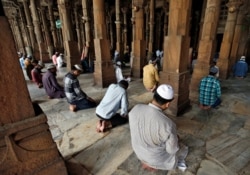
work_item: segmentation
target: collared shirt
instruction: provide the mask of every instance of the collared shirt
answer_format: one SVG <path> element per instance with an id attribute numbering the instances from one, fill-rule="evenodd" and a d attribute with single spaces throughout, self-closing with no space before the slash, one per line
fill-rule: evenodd
<path id="1" fill-rule="evenodd" d="M 152 89 L 159 81 L 159 77 L 157 69 L 155 68 L 153 64 L 149 64 L 145 66 L 144 65 L 143 72 L 143 83 L 146 89 Z"/>
<path id="2" fill-rule="evenodd" d="M 64 62 L 63 63 L 63 59 L 62 56 L 59 55 L 56 59 L 58 69 L 59 68 L 61 68 L 62 67 Z"/>
<path id="3" fill-rule="evenodd" d="M 42 77 L 41 70 L 35 67 L 35 68 L 32 69 L 31 73 L 32 77 L 32 81 L 34 81 L 37 85 L 42 84 Z"/>
<path id="4" fill-rule="evenodd" d="M 54 74 L 50 71 L 49 70 L 43 75 L 42 79 L 43 85 L 47 94 L 50 96 L 54 96 L 54 93 L 57 91 L 63 91 L 63 87 L 58 84 L 55 74 Z"/>
<path id="5" fill-rule="evenodd" d="M 234 76 L 241 77 L 246 77 L 248 70 L 248 65 L 245 61 L 241 61 L 241 60 L 237 62 L 233 67 L 233 72 Z"/>
<path id="6" fill-rule="evenodd" d="M 208 75 L 201 80 L 199 90 L 199 100 L 201 104 L 210 106 L 214 104 L 217 98 L 220 98 L 221 94 L 221 89 L 220 85 L 219 80 L 214 77 L 215 76 L 209 75 Z"/>
<path id="7" fill-rule="evenodd" d="M 84 98 L 88 98 L 87 97 L 86 93 L 82 91 L 80 86 L 79 81 L 71 72 L 70 72 L 66 74 L 64 80 L 64 89 L 66 97 L 69 103 L 73 103 L 72 102 L 80 100 Z"/>
<path id="8" fill-rule="evenodd" d="M 127 115 L 128 111 L 128 99 L 126 90 L 122 87 L 117 84 L 111 84 L 108 89 L 100 103 L 97 107 L 96 110 L 96 114 L 97 114 L 103 118 L 105 119 L 109 119 L 116 114 L 116 112 L 120 109 L 121 109 L 120 114 L 123 116 Z"/>
<path id="9" fill-rule="evenodd" d="M 176 153 L 179 149 L 176 129 L 176 125 L 163 113 L 161 109 L 154 105 L 150 103 L 149 105 L 141 104 L 137 104 L 129 113 L 129 121 L 131 136 L 131 140 L 133 149 L 135 153 L 140 160 L 148 165 L 153 168 L 166 170 L 170 170 L 176 168 L 177 158 Z"/>

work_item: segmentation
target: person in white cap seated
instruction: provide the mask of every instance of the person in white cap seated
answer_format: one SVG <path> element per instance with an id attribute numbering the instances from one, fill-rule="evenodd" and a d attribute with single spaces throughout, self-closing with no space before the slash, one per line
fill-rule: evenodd
<path id="1" fill-rule="evenodd" d="M 66 64 L 63 59 L 63 55 L 61 52 L 57 58 L 56 57 L 57 63 L 57 67 L 59 68 L 66 67 Z"/>
<path id="2" fill-rule="evenodd" d="M 117 61 L 116 64 L 115 71 L 117 83 L 118 83 L 122 80 L 124 80 L 130 82 L 131 80 L 132 79 L 128 76 L 127 78 L 123 78 L 125 77 L 123 76 L 121 67 L 122 63 L 119 61 Z"/>
<path id="3" fill-rule="evenodd" d="M 221 98 L 220 100 L 221 94 L 221 89 L 220 82 L 216 77 L 216 75 L 218 71 L 218 69 L 214 67 L 211 67 L 209 71 L 209 75 L 201 79 L 199 87 L 199 98 L 200 108 L 207 110 L 205 109 L 216 108 L 221 102 Z"/>
<path id="4" fill-rule="evenodd" d="M 165 84 L 161 84 L 156 90 L 154 94 L 152 102 L 148 104 L 136 104 L 133 108 L 129 113 L 129 124 L 130 128 L 131 136 L 132 147 L 135 153 L 138 158 L 142 163 L 143 168 L 152 171 L 159 169 L 164 170 L 171 170 L 177 167 L 179 157 L 177 155 L 179 147 L 177 132 L 175 123 L 162 112 L 169 108 L 170 104 L 174 98 L 174 92 L 172 86 Z M 184 162 L 184 158 L 187 156 L 184 156 L 183 160 Z"/>
<path id="5" fill-rule="evenodd" d="M 63 98 L 65 97 L 64 88 L 57 82 L 56 75 L 57 70 L 56 65 L 52 64 L 49 64 L 47 68 L 47 72 L 43 75 L 42 80 L 43 85 L 46 93 L 50 99 L 53 98 Z"/>
<path id="6" fill-rule="evenodd" d="M 78 110 L 91 108 L 96 107 L 96 101 L 91 98 L 81 89 L 79 81 L 77 78 L 83 71 L 82 66 L 78 64 L 77 64 L 73 66 L 72 65 L 71 71 L 65 75 L 64 82 L 64 89 L 67 101 L 70 104 L 69 109 L 74 112 Z"/>
<path id="7" fill-rule="evenodd" d="M 245 61 L 246 56 L 245 58 L 245 56 L 241 56 L 240 60 L 236 62 L 236 63 L 233 67 L 233 76 L 236 77 L 241 78 L 245 78 L 247 74 L 248 70 L 248 65 Z"/>
<path id="8" fill-rule="evenodd" d="M 146 89 L 147 90 L 151 92 L 154 92 L 158 85 L 159 81 L 159 76 L 158 71 L 155 67 L 156 63 L 157 63 L 157 59 L 155 58 L 151 58 L 151 61 L 150 59 L 149 64 L 143 67 L 143 82 L 144 86 Z"/>

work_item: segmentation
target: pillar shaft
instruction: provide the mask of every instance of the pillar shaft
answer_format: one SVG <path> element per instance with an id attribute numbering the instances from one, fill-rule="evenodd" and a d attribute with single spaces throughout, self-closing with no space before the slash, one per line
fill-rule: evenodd
<path id="1" fill-rule="evenodd" d="M 198 99 L 198 93 L 200 80 L 205 76 L 207 76 L 209 72 L 210 63 L 211 59 L 214 55 L 213 51 L 214 43 L 216 39 L 216 31 L 218 23 L 219 18 L 220 6 L 221 0 L 207 0 L 205 15 L 202 28 L 201 35 L 199 43 L 198 53 L 196 65 L 194 66 L 194 70 L 192 75 L 190 87 L 191 92 L 190 90 L 191 99 L 197 101 Z"/>
<path id="2" fill-rule="evenodd" d="M 149 35 L 149 39 L 148 52 L 151 53 L 153 52 L 154 34 L 154 23 L 155 17 L 154 13 L 155 7 L 155 0 L 150 0 L 150 9 L 149 7 L 150 11 L 149 26 L 150 31 Z"/>
<path id="3" fill-rule="evenodd" d="M 115 82 L 115 74 L 112 61 L 111 62 L 110 49 L 110 43 L 107 39 L 106 22 L 105 18 L 106 16 L 104 12 L 105 12 L 104 5 L 104 0 L 93 0 L 93 7 L 94 19 L 95 39 L 94 38 L 95 53 L 96 59 L 95 64 L 94 81 L 96 86 L 106 87 Z"/>
<path id="4" fill-rule="evenodd" d="M 191 0 L 170 0 L 169 19 L 169 25 L 168 36 L 165 37 L 164 46 L 163 70 L 160 74 L 160 84 L 166 83 L 171 85 L 174 89 L 174 100 L 170 106 L 169 111 L 171 115 L 177 116 L 186 109 L 189 105 L 189 85 L 190 75 L 188 69 L 187 71 L 188 63 L 189 46 L 190 42 L 189 32 L 191 5 Z"/>
<path id="5" fill-rule="evenodd" d="M 120 54 L 120 55 L 124 53 L 122 53 L 123 47 L 122 49 L 121 34 L 121 26 L 120 11 L 120 0 L 116 0 L 115 2 L 115 6 L 116 20 L 115 22 L 116 26 L 116 49 Z"/>
<path id="6" fill-rule="evenodd" d="M 57 48 L 59 47 L 58 40 L 58 38 L 56 30 L 57 30 L 55 24 L 55 20 L 53 10 L 53 1 L 49 1 L 48 4 L 48 11 L 50 23 L 50 30 L 52 34 L 53 42 L 54 47 Z"/>

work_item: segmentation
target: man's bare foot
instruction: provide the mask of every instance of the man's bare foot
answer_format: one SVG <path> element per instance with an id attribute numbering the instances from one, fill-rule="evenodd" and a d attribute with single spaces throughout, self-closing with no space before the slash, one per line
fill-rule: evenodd
<path id="1" fill-rule="evenodd" d="M 75 112 L 76 112 L 76 105 L 69 105 L 69 107 L 70 111 Z"/>
<path id="2" fill-rule="evenodd" d="M 101 123 L 101 125 L 99 129 L 99 132 L 105 132 L 105 130 L 112 127 L 111 122 L 109 121 L 102 120 Z"/>
<path id="3" fill-rule="evenodd" d="M 102 124 L 102 120 L 99 120 L 97 124 L 96 129 L 97 132 L 101 132 L 100 127 L 101 129 Z"/>
<path id="4" fill-rule="evenodd" d="M 151 167 L 144 163 L 142 163 L 142 168 L 151 172 L 156 172 L 158 170 Z"/>

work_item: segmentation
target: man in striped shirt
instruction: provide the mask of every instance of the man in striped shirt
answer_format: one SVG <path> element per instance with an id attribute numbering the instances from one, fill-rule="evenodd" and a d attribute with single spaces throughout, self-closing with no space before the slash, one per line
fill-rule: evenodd
<path id="1" fill-rule="evenodd" d="M 211 67 L 209 73 L 209 75 L 203 78 L 202 79 L 200 83 L 199 90 L 199 98 L 200 106 L 202 109 L 206 109 L 215 108 L 221 103 L 221 98 L 220 100 L 221 94 L 221 89 L 219 80 L 215 77 L 218 71 L 219 70 L 214 67 Z"/>
<path id="2" fill-rule="evenodd" d="M 79 81 L 77 78 L 83 71 L 82 66 L 77 64 L 73 66 L 70 72 L 65 75 L 64 82 L 64 88 L 66 97 L 69 104 L 70 104 L 69 109 L 74 112 L 77 110 L 86 109 L 96 107 L 96 103 L 92 98 L 88 97 L 86 93 L 82 91 L 82 90 L 80 86 Z"/>

